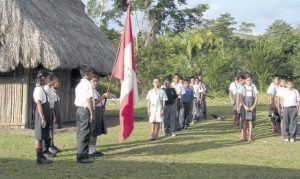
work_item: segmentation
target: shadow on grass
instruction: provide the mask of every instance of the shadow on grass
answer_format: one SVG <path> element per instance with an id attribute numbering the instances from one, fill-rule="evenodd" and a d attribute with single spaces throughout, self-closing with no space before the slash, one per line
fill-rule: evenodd
<path id="1" fill-rule="evenodd" d="M 25 160 L 8 158 L 8 159 L 0 159 L 0 178 L 12 178 L 16 179 L 21 178 L 260 178 L 264 179 L 271 178 L 299 178 L 300 170 L 298 169 L 276 168 L 254 165 L 232 164 L 224 164 L 218 163 L 214 164 L 208 163 L 187 163 L 171 162 L 167 161 L 163 162 L 145 161 L 137 161 L 111 160 L 105 157 L 102 158 L 97 160 L 91 164 L 78 164 L 74 161 L 70 160 L 55 160 L 54 163 L 46 166 L 37 166 L 34 160 Z"/>

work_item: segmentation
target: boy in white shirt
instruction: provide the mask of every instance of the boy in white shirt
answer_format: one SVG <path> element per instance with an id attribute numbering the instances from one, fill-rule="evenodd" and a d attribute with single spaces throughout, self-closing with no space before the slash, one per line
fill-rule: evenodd
<path id="1" fill-rule="evenodd" d="M 150 124 L 151 122 L 151 136 L 150 140 L 155 141 L 153 140 L 158 140 L 158 135 L 160 127 L 160 123 L 162 122 L 164 111 L 165 105 L 165 101 L 167 101 L 167 97 L 165 91 L 161 89 L 160 88 L 160 83 L 158 78 L 154 78 L 153 81 L 153 89 L 151 89 L 148 93 L 146 97 L 147 103 L 147 108 L 149 119 Z"/>
<path id="2" fill-rule="evenodd" d="M 91 69 L 85 65 L 83 65 L 80 69 L 80 73 L 82 78 L 79 84 L 76 86 L 75 91 L 75 102 L 74 102 L 77 107 L 76 117 L 77 127 L 77 162 L 80 163 L 90 163 L 94 161 L 89 158 L 88 152 L 88 148 L 90 140 L 90 124 L 95 121 L 94 120 L 93 99 L 93 90 L 92 85 L 90 82 L 91 79 L 93 74 Z"/>
<path id="3" fill-rule="evenodd" d="M 268 88 L 267 91 L 268 96 L 269 114 L 268 116 L 271 118 L 271 124 L 273 133 L 274 132 L 279 132 L 280 134 L 280 116 L 276 107 L 275 99 L 276 93 L 276 89 L 278 86 L 278 76 L 276 75 L 275 74 L 272 78 L 272 82 Z"/>
<path id="4" fill-rule="evenodd" d="M 235 76 L 235 80 L 230 84 L 229 89 L 229 96 L 231 104 L 232 104 L 234 116 L 234 121 L 235 125 L 239 126 L 239 116 L 237 112 L 236 103 L 236 97 L 237 91 L 240 85 L 239 86 L 238 76 L 239 75 Z"/>
<path id="5" fill-rule="evenodd" d="M 283 112 L 283 126 L 282 131 L 286 142 L 290 141 L 291 142 L 295 142 L 297 131 L 297 115 L 299 108 L 300 97 L 299 94 L 298 90 L 294 89 L 293 86 L 294 84 L 292 79 L 287 79 L 286 82 L 286 87 L 287 87 L 282 94 L 282 97 L 281 104 L 283 108 L 282 110 Z"/>
<path id="6" fill-rule="evenodd" d="M 181 80 L 179 76 L 180 75 L 175 74 L 174 76 L 173 74 L 173 82 L 171 83 L 171 87 L 173 87 L 175 89 L 178 96 L 177 100 L 176 101 L 176 118 L 176 129 L 177 131 L 182 129 L 182 126 L 180 125 L 180 121 L 183 121 L 184 117 L 184 110 L 182 100 L 181 102 L 182 94 L 183 96 L 185 92 L 184 90 L 182 82 L 181 84 L 180 81 Z"/>

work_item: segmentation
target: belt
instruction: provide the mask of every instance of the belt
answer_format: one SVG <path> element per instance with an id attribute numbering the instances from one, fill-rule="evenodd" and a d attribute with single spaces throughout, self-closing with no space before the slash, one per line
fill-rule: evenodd
<path id="1" fill-rule="evenodd" d="M 285 107 L 284 105 L 284 108 L 294 108 L 298 106 L 289 106 Z"/>

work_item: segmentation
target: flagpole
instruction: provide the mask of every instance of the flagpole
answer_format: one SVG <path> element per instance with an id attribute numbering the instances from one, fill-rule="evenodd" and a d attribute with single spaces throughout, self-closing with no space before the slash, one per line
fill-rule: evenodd
<path id="1" fill-rule="evenodd" d="M 106 91 L 106 93 L 108 93 L 110 89 L 112 83 L 112 79 L 113 73 L 115 66 L 119 53 L 121 43 L 122 39 L 122 35 L 119 41 L 118 50 L 115 58 L 113 67 L 110 77 L 108 87 Z M 105 109 L 107 101 L 107 97 L 105 97 L 104 105 L 103 105 Z M 130 7 L 131 0 L 127 0 L 128 7 L 129 5 Z"/>

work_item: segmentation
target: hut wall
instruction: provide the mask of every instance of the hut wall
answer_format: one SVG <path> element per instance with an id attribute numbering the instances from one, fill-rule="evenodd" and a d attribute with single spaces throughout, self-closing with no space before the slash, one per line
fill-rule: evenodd
<path id="1" fill-rule="evenodd" d="M 75 90 L 76 89 L 72 88 L 71 71 L 69 70 L 57 70 L 55 71 L 54 72 L 57 77 L 58 77 L 60 84 L 58 91 L 59 96 L 61 101 L 60 102 L 61 112 L 62 118 L 62 122 L 65 123 L 71 123 L 76 121 L 76 108 L 74 104 L 75 96 Z"/>
<path id="2" fill-rule="evenodd" d="M 24 128 L 28 126 L 29 110 L 28 106 L 29 106 L 30 101 L 28 101 L 29 83 L 29 77 L 25 75 L 20 75 L 13 76 L 1 76 L 0 79 L 0 128 Z M 29 73 L 27 70 L 25 73 Z"/>

